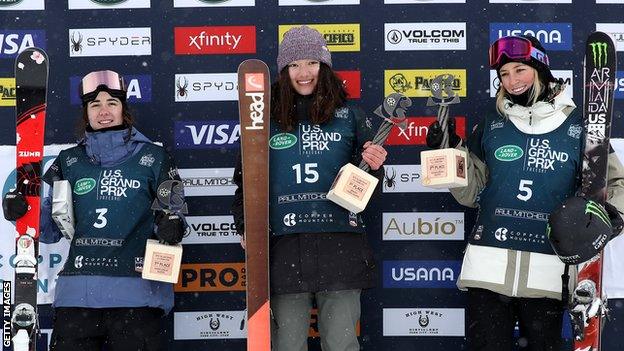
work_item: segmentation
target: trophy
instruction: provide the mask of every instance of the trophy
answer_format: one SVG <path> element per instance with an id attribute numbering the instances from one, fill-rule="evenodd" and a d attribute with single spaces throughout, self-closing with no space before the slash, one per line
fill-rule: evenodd
<path id="1" fill-rule="evenodd" d="M 340 169 L 326 197 L 328 199 L 346 209 L 354 213 L 358 213 L 364 210 L 378 182 L 377 178 L 368 173 L 370 167 L 363 159 L 358 167 L 350 163 L 348 163 Z M 405 129 L 406 123 L 406 118 L 405 114 L 407 107 L 411 106 L 411 100 L 402 94 L 397 93 L 393 93 L 384 98 L 383 103 L 373 112 L 383 119 L 378 131 L 372 141 L 373 144 L 379 145 L 383 145 L 389 134 L 393 126 L 398 125 L 400 129 Z"/>
<path id="2" fill-rule="evenodd" d="M 428 99 L 427 106 L 439 105 L 437 118 L 443 134 L 441 149 L 422 151 L 420 155 L 421 159 L 421 177 L 423 185 L 432 188 L 447 188 L 462 187 L 467 185 L 467 156 L 464 151 L 449 147 L 448 123 L 449 113 L 449 105 L 459 103 L 459 97 L 452 89 L 452 85 L 454 78 L 452 75 L 447 74 L 437 76 L 432 80 L 431 87 L 431 91 L 433 96 Z"/>
<path id="3" fill-rule="evenodd" d="M 148 239 L 146 245 L 146 251 L 143 265 L 142 278 L 145 279 L 173 283 L 177 283 L 181 264 L 182 252 L 182 246 L 180 243 L 173 245 L 166 244 L 153 239 Z M 163 211 L 166 213 L 171 213 L 178 210 L 182 213 L 187 213 L 187 206 L 183 199 L 183 183 L 179 180 L 167 180 L 160 184 L 157 190 L 157 196 L 150 209 Z"/>

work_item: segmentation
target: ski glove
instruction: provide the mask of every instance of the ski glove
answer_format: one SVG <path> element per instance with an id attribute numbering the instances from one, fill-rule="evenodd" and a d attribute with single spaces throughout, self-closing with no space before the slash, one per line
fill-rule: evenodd
<path id="1" fill-rule="evenodd" d="M 15 189 L 8 192 L 3 198 L 2 206 L 5 219 L 10 221 L 14 221 L 24 216 L 28 209 L 28 204 L 26 198 L 20 193 Z"/>
<path id="2" fill-rule="evenodd" d="M 172 245 L 176 244 L 182 241 L 186 231 L 186 225 L 183 219 L 177 213 L 167 213 L 163 211 L 157 211 L 155 220 L 156 230 L 156 235 L 158 239 Z"/>
<path id="3" fill-rule="evenodd" d="M 443 133 L 440 124 L 436 119 L 429 127 L 426 137 L 426 142 L 428 147 L 432 149 L 440 149 L 442 145 Z M 456 122 L 454 117 L 450 117 L 448 121 L 449 145 L 450 148 L 454 148 L 461 142 L 461 138 L 457 135 L 456 130 Z"/>
<path id="4" fill-rule="evenodd" d="M 611 223 L 613 234 L 612 238 L 620 234 L 624 227 L 624 221 L 621 214 L 616 207 L 606 201 L 604 207 L 609 216 Z"/>

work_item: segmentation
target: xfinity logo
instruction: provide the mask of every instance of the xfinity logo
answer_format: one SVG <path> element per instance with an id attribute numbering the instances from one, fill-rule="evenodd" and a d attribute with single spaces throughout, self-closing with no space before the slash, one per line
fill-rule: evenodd
<path id="1" fill-rule="evenodd" d="M 466 23 L 387 23 L 384 25 L 385 39 L 385 51 L 418 50 L 466 50 Z"/>
<path id="2" fill-rule="evenodd" d="M 546 50 L 558 51 L 567 50 L 572 50 L 572 23 L 490 23 L 490 43 L 502 37 L 513 35 L 528 35 L 536 37 L 542 44 Z"/>
<path id="3" fill-rule="evenodd" d="M 198 74 L 176 74 L 174 80 L 174 90 L 175 102 L 217 101 L 238 101 L 238 82 L 236 73 L 200 73 Z"/>
<path id="4" fill-rule="evenodd" d="M 391 130 L 386 143 L 388 145 L 426 145 L 426 135 L 428 130 L 428 126 L 436 120 L 436 117 L 408 117 L 406 127 L 402 129 L 395 125 Z M 464 116 L 456 116 L 456 129 L 459 136 L 465 139 L 466 131 L 466 120 Z"/>
<path id="5" fill-rule="evenodd" d="M 69 57 L 115 56 L 132 56 L 151 55 L 151 28 L 147 27 L 141 28 L 101 28 L 79 29 L 69 29 Z"/>
<path id="6" fill-rule="evenodd" d="M 456 288 L 456 280 L 461 269 L 461 261 L 383 261 L 383 288 Z"/>
<path id="7" fill-rule="evenodd" d="M 36 46 L 45 49 L 46 47 L 46 42 L 45 31 L 41 30 L 0 30 L 0 58 L 14 58 L 26 48 Z"/>
<path id="8" fill-rule="evenodd" d="M 127 92 L 126 96 L 129 103 L 145 103 L 151 101 L 152 93 L 152 79 L 151 75 L 142 75 L 124 74 L 124 79 L 127 85 Z M 80 105 L 82 102 L 79 96 L 79 87 L 82 77 L 78 76 L 72 76 L 70 79 L 70 90 L 69 88 L 70 101 L 72 105 Z"/>
<path id="9" fill-rule="evenodd" d="M 176 149 L 193 149 L 216 148 L 231 148 L 238 147 L 240 136 L 240 126 L 237 120 L 214 120 L 212 121 L 175 121 L 175 143 Z"/>
<path id="10" fill-rule="evenodd" d="M 175 54 L 231 54 L 256 53 L 256 41 L 255 26 L 208 26 L 204 27 L 174 27 Z"/>

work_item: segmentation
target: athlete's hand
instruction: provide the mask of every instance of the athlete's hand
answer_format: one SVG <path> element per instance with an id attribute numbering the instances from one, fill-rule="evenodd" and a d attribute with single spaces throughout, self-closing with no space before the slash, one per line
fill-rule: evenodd
<path id="1" fill-rule="evenodd" d="M 183 220 L 178 214 L 172 213 L 167 213 L 164 211 L 158 211 L 156 215 L 155 223 L 156 227 L 156 236 L 161 240 L 169 244 L 176 244 L 182 241 L 183 238 L 187 229 Z"/>
<path id="2" fill-rule="evenodd" d="M 2 201 L 3 213 L 6 220 L 14 221 L 24 216 L 28 209 L 28 204 L 26 198 L 20 193 L 15 189 L 5 194 Z"/>
<path id="3" fill-rule="evenodd" d="M 387 156 L 387 152 L 382 146 L 373 144 L 371 141 L 367 141 L 363 146 L 362 159 L 370 166 L 371 170 L 376 171 L 382 166 L 385 161 Z"/>

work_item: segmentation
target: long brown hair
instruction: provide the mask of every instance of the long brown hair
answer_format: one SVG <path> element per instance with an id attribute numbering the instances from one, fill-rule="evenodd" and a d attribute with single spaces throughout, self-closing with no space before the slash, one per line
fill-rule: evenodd
<path id="1" fill-rule="evenodd" d="M 314 96 L 311 103 L 310 114 L 311 122 L 315 124 L 322 124 L 331 120 L 335 110 L 345 104 L 347 97 L 347 93 L 343 84 L 342 80 L 338 78 L 333 70 L 324 63 L 320 63 L 317 85 L 313 93 Z M 288 131 L 293 130 L 298 123 L 296 112 L 295 98 L 296 92 L 292 87 L 287 66 L 280 73 L 277 82 L 273 84 L 272 89 L 271 113 L 272 119 L 278 123 L 282 130 Z"/>
<path id="2" fill-rule="evenodd" d="M 79 140 L 85 137 L 85 133 L 89 124 L 87 109 L 87 105 L 85 103 L 82 108 L 82 114 L 81 118 L 77 121 L 76 128 L 76 135 Z M 127 139 L 129 140 L 131 134 L 132 128 L 135 122 L 134 118 L 132 114 L 126 101 L 122 101 L 122 125 L 126 126 L 128 130 L 128 134 Z"/>

